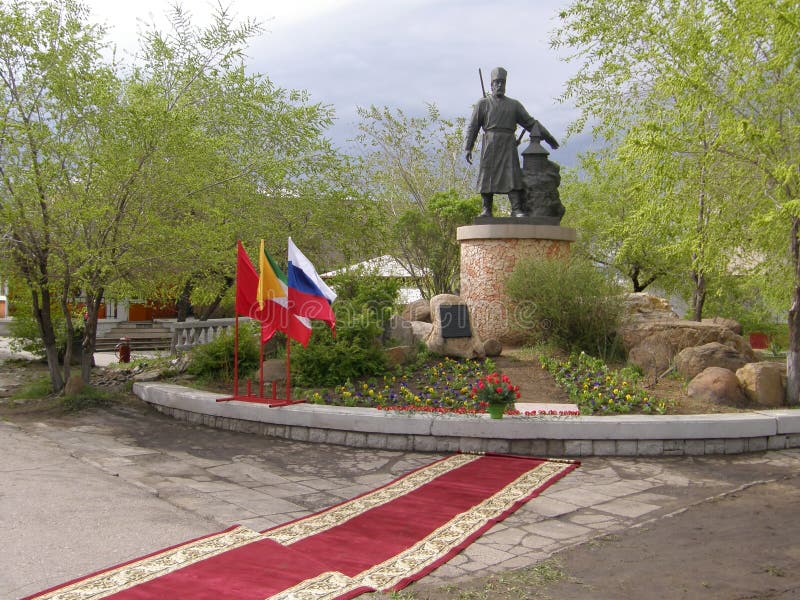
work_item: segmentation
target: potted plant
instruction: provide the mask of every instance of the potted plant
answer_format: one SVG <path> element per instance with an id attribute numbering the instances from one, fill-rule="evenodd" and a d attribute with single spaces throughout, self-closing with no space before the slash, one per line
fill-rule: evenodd
<path id="1" fill-rule="evenodd" d="M 501 419 L 508 406 L 513 404 L 520 396 L 519 387 L 512 384 L 507 375 L 494 372 L 479 379 L 473 386 L 471 392 L 471 397 L 477 400 L 480 404 L 485 404 L 492 419 Z"/>

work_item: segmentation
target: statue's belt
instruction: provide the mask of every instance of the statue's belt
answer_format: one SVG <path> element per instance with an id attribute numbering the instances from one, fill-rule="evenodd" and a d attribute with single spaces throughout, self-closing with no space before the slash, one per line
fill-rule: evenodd
<path id="1" fill-rule="evenodd" d="M 501 128 L 491 128 L 483 130 L 488 133 L 508 133 L 513 135 L 515 133 L 515 129 Z"/>

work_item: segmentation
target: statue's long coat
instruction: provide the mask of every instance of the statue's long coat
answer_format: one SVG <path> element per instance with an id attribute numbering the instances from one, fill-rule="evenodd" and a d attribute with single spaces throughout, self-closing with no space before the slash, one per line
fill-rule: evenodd
<path id="1" fill-rule="evenodd" d="M 484 131 L 482 144 L 478 184 L 479 192 L 505 194 L 513 190 L 523 190 L 523 185 L 515 134 L 517 124 L 528 130 L 533 127 L 536 121 L 527 112 L 519 101 L 504 96 L 498 97 L 490 96 L 481 99 L 475 106 L 467 131 L 465 147 L 466 151 L 472 151 L 479 131 L 482 127 Z"/>

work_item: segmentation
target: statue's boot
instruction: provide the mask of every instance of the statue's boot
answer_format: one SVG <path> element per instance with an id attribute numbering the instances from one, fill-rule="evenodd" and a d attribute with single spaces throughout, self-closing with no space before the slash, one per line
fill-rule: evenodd
<path id="1" fill-rule="evenodd" d="M 524 209 L 523 192 L 519 191 L 512 191 L 509 195 L 511 206 L 511 217 L 523 217 L 528 216 Z"/>
<path id="2" fill-rule="evenodd" d="M 482 194 L 482 211 L 478 217 L 491 217 L 493 208 L 493 195 L 489 194 Z"/>

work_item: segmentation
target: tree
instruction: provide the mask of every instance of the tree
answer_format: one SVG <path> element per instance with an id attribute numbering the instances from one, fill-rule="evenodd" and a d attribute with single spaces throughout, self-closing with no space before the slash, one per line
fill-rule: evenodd
<path id="1" fill-rule="evenodd" d="M 641 292 L 655 282 L 663 286 L 670 285 L 664 281 L 675 267 L 675 257 L 669 254 L 666 242 L 674 233 L 664 229 L 665 221 L 651 218 L 643 187 L 638 183 L 637 172 L 614 156 L 610 149 L 602 152 L 581 155 L 580 168 L 568 172 L 564 178 L 562 193 L 567 209 L 564 223 L 576 228 L 578 235 L 576 252 L 596 263 L 616 270 L 620 276 L 628 281 L 633 292 Z"/>
<path id="2" fill-rule="evenodd" d="M 397 242 L 402 258 L 396 258 L 411 274 L 414 282 L 425 298 L 444 293 L 455 293 L 459 287 L 460 257 L 460 246 L 456 237 L 456 228 L 470 223 L 480 212 L 481 205 L 479 195 L 466 199 L 458 197 L 457 193 L 452 190 L 446 193 L 438 192 L 433 195 L 422 210 L 410 208 L 400 215 L 394 226 L 393 237 Z"/>
<path id="3" fill-rule="evenodd" d="M 245 74 L 243 50 L 248 39 L 260 30 L 254 22 L 235 23 L 225 9 L 219 7 L 210 26 L 198 30 L 178 4 L 170 10 L 171 32 L 165 33 L 152 27 L 145 32 L 138 62 L 129 68 L 103 62 L 100 54 L 102 30 L 86 23 L 86 10 L 73 0 L 17 1 L 0 7 L 0 73 L 3 85 L 0 109 L 0 147 L 2 187 L 0 206 L 5 227 L 2 251 L 32 290 L 35 317 L 40 326 L 54 390 L 60 390 L 69 374 L 69 359 L 59 369 L 51 309 L 60 304 L 70 341 L 73 333 L 70 309 L 78 292 L 82 292 L 87 311 L 81 368 L 82 379 L 88 381 L 95 341 L 98 311 L 106 294 L 170 286 L 183 289 L 191 279 L 208 283 L 212 300 L 232 277 L 235 240 L 264 238 L 262 223 L 271 218 L 269 198 L 310 194 L 308 181 L 331 165 L 322 133 L 332 120 L 330 108 L 308 102 L 305 94 L 277 89 L 265 76 Z"/>
<path id="4" fill-rule="evenodd" d="M 11 2 L 0 6 L 0 82 L 0 176 L 2 183 L 0 202 L 4 255 L 30 289 L 34 316 L 40 329 L 54 389 L 60 390 L 66 377 L 59 370 L 52 310 L 60 305 L 68 329 L 65 369 L 68 376 L 72 349 L 73 326 L 68 305 L 74 285 L 79 285 L 75 272 L 90 252 L 71 253 L 69 239 L 78 233 L 75 219 L 81 199 L 88 195 L 83 187 L 88 170 L 85 159 L 93 153 L 91 141 L 102 129 L 103 114 L 110 109 L 118 92 L 117 82 L 112 71 L 100 62 L 100 29 L 84 26 L 85 9 L 70 0 L 48 3 Z"/>
<path id="5" fill-rule="evenodd" d="M 452 293 L 457 288 L 459 247 L 455 239 L 455 229 L 470 222 L 479 213 L 479 201 L 474 200 L 473 169 L 462 158 L 464 119 L 450 120 L 443 118 L 435 105 L 429 103 L 427 115 L 423 117 L 408 117 L 400 109 L 393 111 L 388 108 L 360 108 L 359 141 L 367 150 L 362 165 L 362 186 L 375 200 L 386 217 L 384 225 L 385 247 L 410 273 L 425 298 L 440 293 Z"/>
<path id="6" fill-rule="evenodd" d="M 644 3 L 634 1 L 578 0 L 562 13 L 563 24 L 553 42 L 574 47 L 584 62 L 577 75 L 568 83 L 567 96 L 576 98 L 582 111 L 578 129 L 594 118 L 597 132 L 610 138 L 615 132 L 630 132 L 639 152 L 661 158 L 659 165 L 668 165 L 664 158 L 681 158 L 680 169 L 691 159 L 693 175 L 683 177 L 677 168 L 669 179 L 675 190 L 683 188 L 694 194 L 698 229 L 704 242 L 692 248 L 697 292 L 702 295 L 709 263 L 719 270 L 723 261 L 708 262 L 714 251 L 723 258 L 731 247 L 719 249 L 719 238 L 709 227 L 711 218 L 721 216 L 728 225 L 727 239 L 735 239 L 739 246 L 728 257 L 738 254 L 753 256 L 759 249 L 761 263 L 788 264 L 792 273 L 789 293 L 784 292 L 781 304 L 788 307 L 790 346 L 787 356 L 788 378 L 787 399 L 792 405 L 800 401 L 800 156 L 800 123 L 796 106 L 800 83 L 796 60 L 800 50 L 800 5 L 785 0 L 660 0 Z M 757 246 L 762 237 L 750 224 L 770 225 L 772 231 L 787 230 L 791 259 L 786 261 L 768 256 L 774 245 Z M 651 167 L 642 176 L 658 179 L 663 172 Z M 750 198 L 739 192 L 758 189 Z"/>

